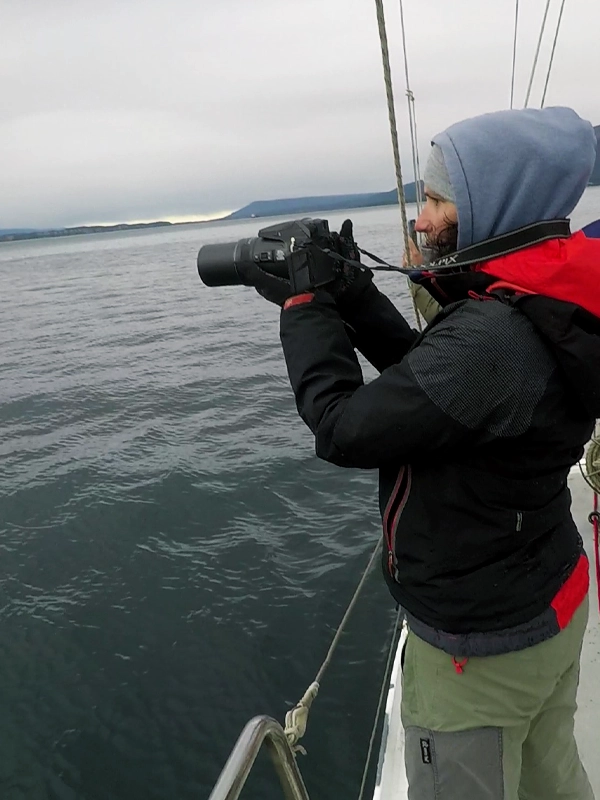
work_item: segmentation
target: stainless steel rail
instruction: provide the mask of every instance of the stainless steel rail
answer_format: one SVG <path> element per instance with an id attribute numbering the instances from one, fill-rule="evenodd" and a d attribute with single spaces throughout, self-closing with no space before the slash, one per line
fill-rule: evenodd
<path id="1" fill-rule="evenodd" d="M 259 752 L 264 742 L 265 743 L 280 781 L 286 800 L 309 800 L 307 792 L 294 755 L 287 740 L 282 727 L 276 720 L 264 714 L 253 718 L 247 723 L 233 749 L 208 800 L 237 800 Z"/>

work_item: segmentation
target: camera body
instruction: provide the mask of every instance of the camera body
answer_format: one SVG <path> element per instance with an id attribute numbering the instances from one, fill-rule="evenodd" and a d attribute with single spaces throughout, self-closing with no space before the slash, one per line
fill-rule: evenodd
<path id="1" fill-rule="evenodd" d="M 322 286 L 332 281 L 336 274 L 336 260 L 329 255 L 334 249 L 334 243 L 330 233 L 328 220 L 305 218 L 280 223 L 261 229 L 256 237 L 230 242 L 205 245 L 200 248 L 197 259 L 198 272 L 201 280 L 208 286 L 220 286 L 243 285 L 244 281 L 238 267 L 253 262 L 265 271 L 282 278 L 290 280 L 295 294 Z"/>

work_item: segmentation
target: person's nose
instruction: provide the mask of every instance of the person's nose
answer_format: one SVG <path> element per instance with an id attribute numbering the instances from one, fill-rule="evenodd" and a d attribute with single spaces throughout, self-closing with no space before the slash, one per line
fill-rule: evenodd
<path id="1" fill-rule="evenodd" d="M 426 233 L 430 232 L 432 225 L 431 221 L 427 212 L 426 208 L 423 208 L 415 223 L 415 230 L 420 233 Z"/>

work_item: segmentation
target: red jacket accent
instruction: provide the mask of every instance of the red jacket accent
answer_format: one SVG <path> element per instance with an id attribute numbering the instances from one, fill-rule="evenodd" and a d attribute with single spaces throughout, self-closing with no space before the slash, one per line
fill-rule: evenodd
<path id="1" fill-rule="evenodd" d="M 577 232 L 567 239 L 554 239 L 484 263 L 478 266 L 478 270 L 494 277 L 523 293 L 533 293 L 578 305 L 600 318 L 600 239 L 588 239 L 583 232 Z"/>
<path id="2" fill-rule="evenodd" d="M 314 298 L 314 292 L 308 292 L 301 294 L 295 295 L 290 297 L 284 302 L 283 309 L 286 310 L 291 307 L 309 302 L 311 302 Z"/>
<path id="3" fill-rule="evenodd" d="M 590 583 L 589 572 L 589 563 L 587 557 L 582 554 L 576 567 L 555 596 L 551 605 L 556 614 L 558 624 L 561 630 L 565 628 L 571 620 L 575 612 L 583 601 L 588 592 Z"/>

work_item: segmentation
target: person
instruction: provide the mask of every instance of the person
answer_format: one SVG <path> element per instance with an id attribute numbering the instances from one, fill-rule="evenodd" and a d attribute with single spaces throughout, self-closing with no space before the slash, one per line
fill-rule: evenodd
<path id="1" fill-rule="evenodd" d="M 393 597 L 402 608 L 410 629 L 404 656 L 402 718 L 405 729 L 405 757 L 410 800 L 592 800 L 593 792 L 578 753 L 573 731 L 581 647 L 588 615 L 589 564 L 571 513 L 567 475 L 581 456 L 600 411 L 600 243 L 570 230 L 567 219 L 585 190 L 595 161 L 596 141 L 592 126 L 569 108 L 502 111 L 459 122 L 434 138 L 425 173 L 426 202 L 416 226 L 437 256 L 411 275 L 441 306 L 422 335 L 418 335 L 374 284 L 370 270 L 358 265 L 350 220 L 333 238 L 337 250 L 349 260 L 330 285 L 294 295 L 290 283 L 248 264 L 243 281 L 282 307 L 280 329 L 283 350 L 299 413 L 314 435 L 317 456 L 342 467 L 379 470 L 379 501 L 383 526 L 383 572 Z M 365 384 L 355 350 L 362 352 L 381 374 Z"/>

